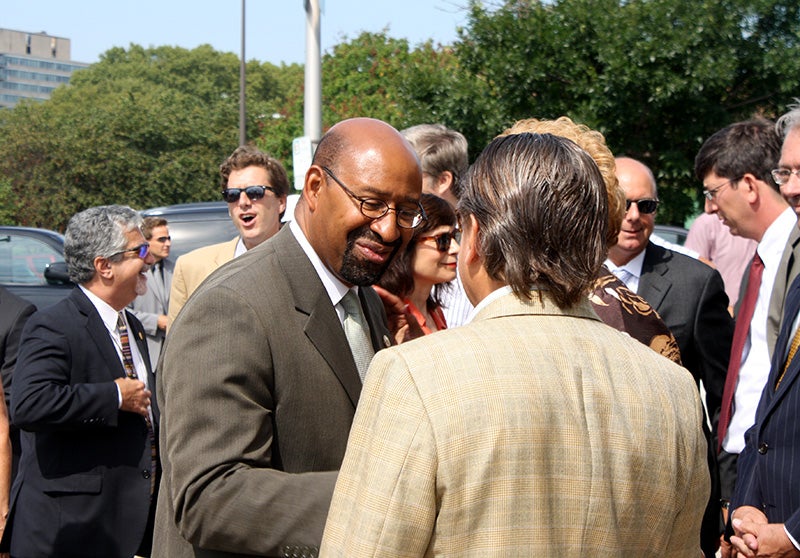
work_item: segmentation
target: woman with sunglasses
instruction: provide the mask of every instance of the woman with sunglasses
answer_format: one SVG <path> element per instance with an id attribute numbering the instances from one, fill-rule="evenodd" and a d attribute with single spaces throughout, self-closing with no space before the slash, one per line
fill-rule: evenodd
<path id="1" fill-rule="evenodd" d="M 457 257 L 459 245 L 456 239 L 457 221 L 456 215 L 449 203 L 432 194 L 422 194 L 420 201 L 427 219 L 413 231 L 413 235 L 405 249 L 399 253 L 379 282 L 379 286 L 403 300 L 425 334 L 429 334 L 447 327 L 441 306 L 440 296 L 444 289 L 449 288 L 449 282 L 455 279 Z M 397 343 L 403 342 L 403 338 L 398 338 Z"/>

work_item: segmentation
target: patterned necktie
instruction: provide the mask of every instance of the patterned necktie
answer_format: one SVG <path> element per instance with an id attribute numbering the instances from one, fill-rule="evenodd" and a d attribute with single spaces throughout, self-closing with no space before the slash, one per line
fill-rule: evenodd
<path id="1" fill-rule="evenodd" d="M 777 380 L 774 388 L 776 392 L 797 351 L 800 346 L 800 326 L 796 331 L 791 342 L 788 354 L 780 375 Z"/>
<path id="2" fill-rule="evenodd" d="M 124 368 L 128 378 L 139 380 L 133 362 L 127 326 L 121 311 L 118 315 L 117 327 L 119 335 Z M 151 486 L 150 493 L 152 495 L 155 487 L 156 467 L 156 462 L 157 458 L 156 451 L 154 432 L 149 416 L 145 416 L 150 444 L 151 454 L 151 461 L 150 482 Z"/>
<path id="3" fill-rule="evenodd" d="M 747 339 L 750 325 L 757 301 L 764 265 L 757 252 L 751 262 L 749 278 L 746 291 L 737 315 L 728 368 L 723 393 L 722 403 L 718 425 L 718 450 L 721 449 L 724 438 L 732 416 L 732 407 L 744 347 Z"/>
<path id="4" fill-rule="evenodd" d="M 369 335 L 369 330 L 358 297 L 354 291 L 349 290 L 340 303 L 345 312 L 343 323 L 344 331 L 346 336 L 361 379 L 363 383 L 368 368 L 371 360 L 374 355 L 374 350 Z"/>

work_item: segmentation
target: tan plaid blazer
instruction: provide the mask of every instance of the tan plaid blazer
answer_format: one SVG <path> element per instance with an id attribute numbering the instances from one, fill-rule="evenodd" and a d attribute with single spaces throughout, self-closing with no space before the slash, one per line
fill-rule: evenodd
<path id="1" fill-rule="evenodd" d="M 470 324 L 378 352 L 368 372 L 325 530 L 320 556 L 424 556 L 669 557 L 698 557 L 700 524 L 710 491 L 700 397 L 690 373 L 638 342 L 600 322 L 586 301 L 564 312 L 534 292 L 534 300 L 526 303 L 509 293 L 486 306 Z"/>

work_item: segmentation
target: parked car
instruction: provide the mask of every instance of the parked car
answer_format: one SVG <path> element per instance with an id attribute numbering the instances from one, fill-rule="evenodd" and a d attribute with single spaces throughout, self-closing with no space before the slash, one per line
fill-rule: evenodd
<path id="1" fill-rule="evenodd" d="M 69 280 L 63 255 L 64 237 L 59 233 L 45 229 L 9 226 L 0 226 L 0 284 L 15 294 L 41 308 L 48 306 L 64 298 L 74 286 Z"/>
<path id="2" fill-rule="evenodd" d="M 239 234 L 228 213 L 228 203 L 221 202 L 202 202 L 179 204 L 147 209 L 140 212 L 143 217 L 160 216 L 167 220 L 171 238 L 171 248 L 170 259 L 174 260 L 181 255 L 200 247 L 230 240 Z"/>
<path id="3" fill-rule="evenodd" d="M 674 244 L 684 245 L 688 234 L 688 230 L 682 227 L 669 225 L 663 225 L 655 224 L 653 232 L 663 239 Z"/>

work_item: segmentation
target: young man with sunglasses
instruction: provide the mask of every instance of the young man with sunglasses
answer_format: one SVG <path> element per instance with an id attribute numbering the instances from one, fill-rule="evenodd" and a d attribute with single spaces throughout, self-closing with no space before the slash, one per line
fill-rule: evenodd
<path id="1" fill-rule="evenodd" d="M 9 525 L 2 538 L 13 556 L 61 556 L 112 557 L 149 556 L 160 467 L 157 452 L 159 413 L 153 393 L 155 384 L 142 325 L 125 306 L 147 289 L 149 270 L 154 261 L 140 228 L 142 220 L 130 207 L 104 206 L 86 209 L 72 217 L 65 233 L 64 254 L 71 281 L 79 285 L 64 299 L 31 315 L 23 332 L 12 388 L 12 420 L 21 430 L 22 455 L 12 491 Z"/>
<path id="2" fill-rule="evenodd" d="M 714 425 L 720 408 L 733 331 L 733 322 L 728 310 L 728 300 L 720 274 L 713 268 L 697 260 L 656 245 L 651 240 L 658 201 L 655 178 L 651 170 L 641 162 L 630 158 L 616 158 L 616 173 L 626 197 L 627 210 L 622 222 L 617 244 L 609 249 L 606 266 L 632 290 L 644 298 L 659 314 L 678 342 L 682 363 L 692 374 L 698 384 L 702 381 L 706 394 L 706 409 Z M 718 488 L 711 496 L 701 535 L 703 551 L 710 557 L 719 541 L 720 530 L 718 484 L 711 483 Z M 709 449 L 709 465 L 713 481 L 716 476 L 715 452 Z"/>
<path id="3" fill-rule="evenodd" d="M 240 146 L 220 166 L 220 182 L 222 198 L 228 203 L 230 217 L 239 231 L 239 236 L 230 241 L 197 249 L 177 258 L 169 300 L 168 325 L 172 323 L 190 295 L 208 275 L 220 266 L 260 244 L 272 236 L 279 230 L 289 190 L 289 181 L 285 170 L 279 161 L 251 146 Z"/>

